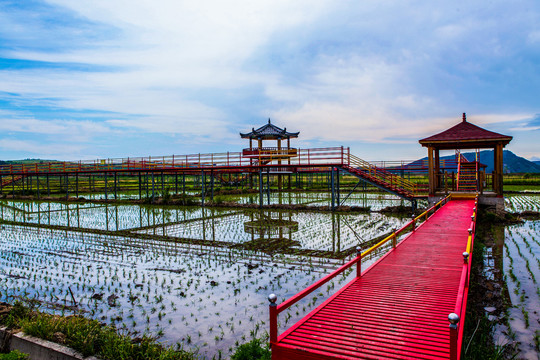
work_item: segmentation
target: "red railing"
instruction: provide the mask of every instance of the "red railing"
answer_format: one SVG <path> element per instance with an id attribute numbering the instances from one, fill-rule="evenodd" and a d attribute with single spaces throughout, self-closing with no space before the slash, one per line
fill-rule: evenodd
<path id="1" fill-rule="evenodd" d="M 362 258 L 368 255 L 392 239 L 392 247 L 391 251 L 396 248 L 398 235 L 404 232 L 407 228 L 412 227 L 412 231 L 415 231 L 417 221 L 423 218 L 428 219 L 430 213 L 433 214 L 451 199 L 451 195 L 448 195 L 423 213 L 411 219 L 408 223 L 365 251 L 361 252 L 357 248 L 357 256 L 348 262 L 292 297 L 280 304 L 276 304 L 277 298 L 276 294 L 270 294 L 268 298 L 270 303 L 269 307 L 270 343 L 275 344 L 278 340 L 278 335 L 277 316 L 284 311 L 326 283 L 353 266 L 357 265 L 356 273 L 356 277 L 361 277 L 361 262 Z M 371 265 L 371 267 L 375 266 L 380 260 Z"/>
<path id="2" fill-rule="evenodd" d="M 459 360 L 461 356 L 461 350 L 463 337 L 464 321 L 460 321 L 464 316 L 466 312 L 466 308 L 468 293 L 472 259 L 471 257 L 473 249 L 477 216 L 478 200 L 478 196 L 476 197 L 470 224 L 467 245 L 463 254 L 464 263 L 463 264 L 457 300 L 456 301 L 454 312 L 448 315 L 448 319 L 450 323 L 449 327 L 450 337 L 450 360 Z"/>
<path id="3" fill-rule="evenodd" d="M 404 178 L 390 172 L 383 168 L 378 167 L 357 157 L 353 155 L 349 155 L 349 160 L 351 168 L 357 170 L 371 178 L 381 181 L 391 188 L 398 188 L 406 191 L 410 194 L 413 195 L 417 194 L 417 189 L 416 184 L 409 181 Z"/>
<path id="4" fill-rule="evenodd" d="M 244 156 L 242 152 L 228 152 L 224 153 L 217 153 L 145 157 L 101 159 L 86 161 L 43 162 L 37 163 L 0 165 L 0 175 L 4 176 L 13 174 L 20 175 L 46 173 L 82 172 L 92 172 L 122 170 L 169 170 L 187 168 L 193 169 L 212 168 L 241 167 L 253 166 L 252 162 L 253 158 Z M 322 165 L 342 165 L 348 162 L 349 148 L 339 147 L 329 147 L 330 148 L 294 149 L 297 155 L 288 159 L 286 165 L 311 166 Z M 274 161 L 284 159 L 278 152 L 275 156 L 268 154 L 260 157 L 266 161 L 265 165 L 275 165 Z"/>
<path id="5" fill-rule="evenodd" d="M 242 154 L 245 157 L 256 157 L 254 158 L 261 157 L 265 158 L 268 157 L 274 157 L 276 158 L 281 157 L 285 158 L 294 157 L 298 155 L 298 149 L 294 148 L 287 148 L 267 147 L 262 148 L 249 148 L 243 149 Z"/>

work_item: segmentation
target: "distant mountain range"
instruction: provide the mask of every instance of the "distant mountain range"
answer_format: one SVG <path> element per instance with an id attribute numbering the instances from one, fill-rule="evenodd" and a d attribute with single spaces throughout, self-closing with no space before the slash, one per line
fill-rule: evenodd
<path id="1" fill-rule="evenodd" d="M 516 155 L 512 152 L 508 150 L 503 150 L 503 168 L 505 173 L 540 173 L 540 161 L 530 161 L 522 157 Z M 487 165 L 486 172 L 489 173 L 493 172 L 494 166 L 493 167 L 494 154 L 494 150 L 487 150 L 479 152 L 479 159 L 480 163 Z M 462 155 L 470 161 L 475 161 L 475 152 L 462 153 Z M 455 159 L 454 154 L 449 156 L 441 157 L 441 159 Z"/>
<path id="2" fill-rule="evenodd" d="M 540 173 L 540 160 L 530 161 L 522 157 L 516 155 L 512 152 L 508 150 L 504 150 L 503 153 L 504 173 Z M 479 161 L 487 166 L 486 172 L 490 173 L 493 172 L 493 150 L 487 150 L 479 152 Z M 16 160 L 4 161 L 0 160 L 0 164 L 30 163 L 39 162 L 39 163 L 52 161 L 56 160 L 34 159 L 25 159 L 23 160 Z M 463 154 L 470 162 L 475 160 L 475 152 L 463 153 Z M 450 155 L 448 156 L 441 157 L 441 159 L 454 159 L 456 155 Z M 409 164 L 410 165 L 416 164 L 423 160 L 427 160 L 427 156 L 425 158 L 415 161 Z"/>

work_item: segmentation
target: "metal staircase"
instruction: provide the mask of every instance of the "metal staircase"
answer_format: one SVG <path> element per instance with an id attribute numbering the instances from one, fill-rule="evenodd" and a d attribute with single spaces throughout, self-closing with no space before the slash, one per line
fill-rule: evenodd
<path id="1" fill-rule="evenodd" d="M 381 189 L 394 194 L 400 197 L 411 201 L 415 198 L 416 190 L 416 184 L 409 181 L 382 168 L 380 168 L 351 154 L 349 157 L 349 165 L 343 165 L 342 169 L 354 176 L 367 182 Z"/>
<path id="2" fill-rule="evenodd" d="M 474 161 L 470 161 L 458 152 L 457 155 L 458 159 L 458 163 L 457 182 L 456 189 L 457 191 L 474 192 L 478 191 L 478 163 L 477 159 Z M 476 158 L 478 157 L 478 153 L 476 153 Z"/>

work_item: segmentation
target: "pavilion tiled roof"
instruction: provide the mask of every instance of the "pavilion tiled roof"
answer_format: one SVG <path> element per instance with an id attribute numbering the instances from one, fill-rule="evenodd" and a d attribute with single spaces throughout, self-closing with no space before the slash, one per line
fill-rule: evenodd
<path id="1" fill-rule="evenodd" d="M 240 133 L 241 138 L 264 139 L 277 139 L 298 138 L 299 132 L 292 133 L 286 131 L 286 128 L 282 129 L 270 123 L 272 122 L 268 118 L 268 123 L 261 127 L 257 129 L 252 128 L 252 131 L 248 133 Z"/>
<path id="2" fill-rule="evenodd" d="M 487 130 L 466 121 L 465 113 L 463 116 L 463 120 L 458 124 L 444 131 L 426 138 L 419 140 L 419 143 L 423 145 L 431 144 L 460 143 L 486 143 L 501 142 L 506 144 L 512 140 L 512 136 L 508 136 Z"/>

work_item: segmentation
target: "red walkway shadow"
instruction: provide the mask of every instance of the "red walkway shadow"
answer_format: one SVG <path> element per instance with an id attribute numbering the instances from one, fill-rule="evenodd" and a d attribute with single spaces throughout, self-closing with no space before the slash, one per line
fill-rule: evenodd
<path id="1" fill-rule="evenodd" d="M 464 259 L 463 253 L 472 245 L 473 235 L 469 236 L 469 229 L 474 227 L 475 200 L 452 200 L 442 207 L 398 245 L 324 303 L 272 342 L 272 359 L 329 359 L 333 358 L 378 359 L 386 358 L 399 359 L 439 359 L 460 358 L 457 349 L 460 348 L 463 318 L 453 330 L 448 321 L 448 314 L 457 313 L 464 317 L 470 265 Z M 284 311 L 280 307 L 286 303 L 277 306 L 277 312 Z"/>

